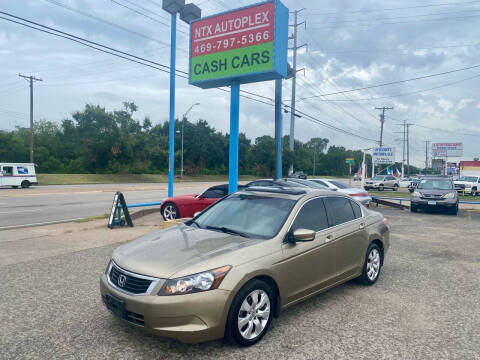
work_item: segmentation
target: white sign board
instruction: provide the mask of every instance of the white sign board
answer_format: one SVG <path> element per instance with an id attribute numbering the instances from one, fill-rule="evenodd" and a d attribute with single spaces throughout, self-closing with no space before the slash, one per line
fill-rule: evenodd
<path id="1" fill-rule="evenodd" d="M 434 158 L 455 157 L 461 157 L 463 154 L 463 143 L 433 143 L 432 146 L 432 155 Z"/>
<path id="2" fill-rule="evenodd" d="M 378 147 L 373 149 L 373 160 L 374 164 L 392 164 L 395 162 L 394 149 L 393 147 Z"/>

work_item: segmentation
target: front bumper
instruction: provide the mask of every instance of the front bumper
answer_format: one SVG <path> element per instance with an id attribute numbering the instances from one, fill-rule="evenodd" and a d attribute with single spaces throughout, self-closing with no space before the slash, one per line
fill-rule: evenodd
<path id="1" fill-rule="evenodd" d="M 433 199 L 415 198 L 411 198 L 411 205 L 412 205 L 418 208 L 447 208 L 449 209 L 454 208 L 458 206 L 457 199 Z M 435 204 L 429 204 L 429 201 L 435 201 Z"/>
<path id="2" fill-rule="evenodd" d="M 162 296 L 156 296 L 162 284 L 158 284 L 150 295 L 129 295 L 116 289 L 108 283 L 107 277 L 104 273 L 100 280 L 100 291 L 103 302 L 106 306 L 107 294 L 124 302 L 126 311 L 123 319 L 136 327 L 141 328 L 149 332 L 188 343 L 197 343 L 222 338 L 224 335 L 226 320 L 231 300 L 230 291 L 220 289 L 184 295 Z"/>

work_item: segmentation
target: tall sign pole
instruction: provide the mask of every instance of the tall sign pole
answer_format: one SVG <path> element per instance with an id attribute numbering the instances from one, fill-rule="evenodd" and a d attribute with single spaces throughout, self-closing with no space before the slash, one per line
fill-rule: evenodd
<path id="1" fill-rule="evenodd" d="M 185 0 L 162 0 L 162 8 L 166 11 L 171 14 L 171 32 L 170 55 L 170 90 L 169 113 L 169 139 L 168 184 L 168 197 L 173 196 L 174 172 L 174 148 L 175 126 L 175 83 L 176 61 L 176 33 L 177 13 L 180 13 L 180 19 L 189 24 L 194 20 L 200 18 L 201 14 L 201 9 L 193 4 L 189 4 L 185 5 Z"/>
<path id="2" fill-rule="evenodd" d="M 287 77 L 288 19 L 288 9 L 278 0 L 271 0 L 199 19 L 192 21 L 190 29 L 190 58 L 189 83 L 204 89 L 215 87 L 231 86 L 229 162 L 229 193 L 236 191 L 238 186 L 238 149 L 240 84 L 281 79 Z M 277 145 L 277 177 L 281 169 L 281 141 Z M 280 126 L 276 128 L 276 133 L 281 137 L 281 121 Z M 282 106 L 278 106 L 279 112 Z"/>
<path id="3" fill-rule="evenodd" d="M 239 126 L 239 114 L 240 92 L 240 84 L 238 80 L 231 82 L 231 89 L 230 122 L 230 131 L 229 154 L 229 193 L 237 191 L 238 185 L 238 148 Z"/>
<path id="4" fill-rule="evenodd" d="M 282 103 L 282 79 L 276 79 L 275 82 L 275 145 L 275 175 L 276 179 L 282 178 L 282 111 L 281 107 Z"/>
<path id="5" fill-rule="evenodd" d="M 169 157 L 168 188 L 168 197 L 173 197 L 174 166 L 174 147 L 175 125 L 175 77 L 176 55 L 176 26 L 177 14 L 173 13 L 171 16 L 171 31 L 170 64 L 170 91 L 169 114 Z"/>

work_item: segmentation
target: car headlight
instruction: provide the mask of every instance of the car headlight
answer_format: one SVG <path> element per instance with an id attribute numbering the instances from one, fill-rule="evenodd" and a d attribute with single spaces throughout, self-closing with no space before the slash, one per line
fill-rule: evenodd
<path id="1" fill-rule="evenodd" d="M 219 268 L 179 278 L 167 280 L 159 291 L 158 295 L 162 296 L 187 294 L 206 291 L 218 288 L 218 287 L 232 266 L 228 265 Z"/>
<path id="2" fill-rule="evenodd" d="M 421 197 L 421 193 L 417 191 L 414 191 L 412 194 L 413 197 Z"/>
<path id="3" fill-rule="evenodd" d="M 451 192 L 446 194 L 442 197 L 445 199 L 453 199 L 455 197 L 455 193 L 453 192 Z"/>

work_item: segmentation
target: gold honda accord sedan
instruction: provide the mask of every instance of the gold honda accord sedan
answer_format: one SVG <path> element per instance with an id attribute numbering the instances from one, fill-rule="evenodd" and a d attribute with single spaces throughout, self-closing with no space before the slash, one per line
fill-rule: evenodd
<path id="1" fill-rule="evenodd" d="M 243 346 L 253 345 L 265 335 L 273 318 L 278 316 L 282 310 L 319 293 L 355 278 L 365 285 L 372 285 L 378 279 L 389 244 L 389 225 L 382 215 L 366 208 L 352 198 L 338 193 L 305 188 L 247 188 L 227 196 L 186 222 L 142 237 L 117 248 L 100 281 L 100 289 L 103 302 L 112 313 L 135 326 L 160 335 L 186 342 L 201 342 L 224 337 Z"/>

